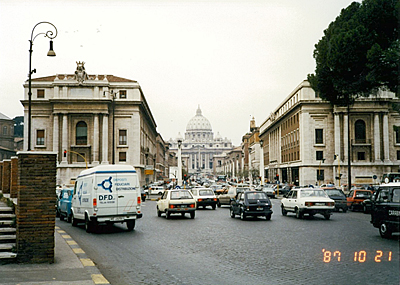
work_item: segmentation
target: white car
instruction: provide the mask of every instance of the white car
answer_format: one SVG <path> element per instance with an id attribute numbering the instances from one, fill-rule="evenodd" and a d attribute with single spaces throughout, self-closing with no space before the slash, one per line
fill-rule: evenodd
<path id="1" fill-rule="evenodd" d="M 260 190 L 267 194 L 267 196 L 271 198 L 275 198 L 276 197 L 275 194 L 276 196 L 275 190 L 273 186 L 274 185 L 265 185 L 261 187 L 260 186 Z"/>
<path id="2" fill-rule="evenodd" d="M 330 199 L 324 190 L 319 188 L 300 188 L 298 189 L 292 189 L 281 201 L 281 207 L 282 215 L 286 216 L 288 212 L 292 212 L 296 214 L 296 217 L 300 219 L 306 214 L 312 216 L 316 214 L 320 214 L 324 216 L 328 220 L 335 208 L 335 204 L 334 200 Z"/>
<path id="3" fill-rule="evenodd" d="M 194 219 L 195 215 L 196 206 L 196 202 L 189 190 L 183 189 L 176 189 L 172 190 L 165 190 L 161 197 L 157 202 L 157 214 L 159 218 L 164 212 L 166 217 L 168 220 L 171 214 L 179 213 L 184 216 L 186 212 L 190 214 L 191 219 Z"/>
<path id="4" fill-rule="evenodd" d="M 148 190 L 148 194 L 151 195 L 159 195 L 163 194 L 165 189 L 164 188 L 163 186 L 157 186 L 151 185 L 153 186 L 149 186 Z"/>
<path id="5" fill-rule="evenodd" d="M 193 196 L 196 200 L 197 206 L 198 209 L 201 205 L 204 209 L 207 206 L 211 206 L 214 211 L 216 208 L 217 202 L 218 200 L 215 195 L 213 190 L 210 188 L 194 188 L 190 190 Z"/>

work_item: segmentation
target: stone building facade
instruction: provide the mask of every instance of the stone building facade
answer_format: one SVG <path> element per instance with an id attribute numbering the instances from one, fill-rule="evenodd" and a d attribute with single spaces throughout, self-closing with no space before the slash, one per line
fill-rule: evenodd
<path id="1" fill-rule="evenodd" d="M 58 154 L 57 163 L 57 184 L 68 184 L 83 170 L 87 167 L 91 167 L 101 164 L 128 164 L 134 166 L 140 175 L 141 186 L 148 180 L 154 179 L 146 176 L 144 170 L 149 161 L 153 162 L 157 152 L 157 137 L 156 124 L 141 88 L 137 81 L 106 74 L 102 75 L 90 75 L 85 72 L 84 62 L 77 62 L 77 69 L 74 74 L 62 74 L 32 79 L 32 123 L 31 132 L 32 142 L 31 149 L 35 151 L 52 151 Z M 28 82 L 25 82 L 25 99 L 21 101 L 24 107 L 25 122 L 28 122 Z M 27 139 L 24 139 L 24 150 L 27 150 Z M 25 124 L 24 135 L 28 134 L 27 124 Z"/>
<path id="2" fill-rule="evenodd" d="M 393 103 L 400 103 L 399 99 L 393 93 L 381 91 L 376 95 L 372 95 L 366 98 L 359 98 L 350 108 L 350 117 L 347 113 L 347 107 L 332 106 L 327 102 L 318 97 L 307 81 L 303 81 L 268 117 L 260 126 L 260 138 L 263 142 L 264 161 L 266 178 L 299 185 L 320 184 L 331 182 L 337 184 L 346 184 L 348 180 L 347 174 L 348 156 L 348 122 L 350 127 L 351 179 L 352 183 L 361 184 L 378 183 L 384 173 L 399 171 L 400 157 L 400 115 L 393 107 Z"/>
<path id="3" fill-rule="evenodd" d="M 190 175 L 205 176 L 214 174 L 214 156 L 220 155 L 224 152 L 232 150 L 233 148 L 231 141 L 226 138 L 224 140 L 218 133 L 215 137 L 210 123 L 208 119 L 202 115 L 202 112 L 199 106 L 194 117 L 190 119 L 187 125 L 184 138 L 179 135 L 176 139 L 170 139 L 170 150 L 177 153 L 179 139 L 182 143 L 182 157 L 188 173 Z"/>
<path id="4" fill-rule="evenodd" d="M 0 114 L 0 161 L 4 159 L 9 159 L 13 156 L 16 155 L 14 144 L 14 122 L 12 119 L 1 113 Z"/>

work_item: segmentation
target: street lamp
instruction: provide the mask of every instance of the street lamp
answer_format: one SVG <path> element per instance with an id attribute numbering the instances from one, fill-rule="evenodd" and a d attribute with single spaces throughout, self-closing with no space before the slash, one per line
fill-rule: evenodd
<path id="1" fill-rule="evenodd" d="M 178 140 L 178 185 L 181 186 L 182 184 L 182 165 L 181 150 L 182 140 Z"/>
<path id="2" fill-rule="evenodd" d="M 57 30 L 55 26 L 51 23 L 49 22 L 39 22 L 33 28 L 31 33 L 31 37 L 29 41 L 30 42 L 29 57 L 29 63 L 28 84 L 29 87 L 28 92 L 28 145 L 27 150 L 30 151 L 31 149 L 31 99 L 32 95 L 31 88 L 31 77 L 32 73 L 36 73 L 36 69 L 32 69 L 32 62 L 33 42 L 37 36 L 42 34 L 50 39 L 50 48 L 47 54 L 47 56 L 56 56 L 56 55 L 53 49 L 53 40 L 57 35 Z M 42 24 L 50 24 L 55 30 L 55 34 L 54 32 L 50 30 L 45 33 L 39 33 L 34 36 L 34 31 L 37 25 Z"/>
<path id="3" fill-rule="evenodd" d="M 260 174 L 261 178 L 260 185 L 263 186 L 264 184 L 264 171 L 265 173 L 264 168 L 264 161 L 263 144 L 263 140 L 260 140 Z"/>

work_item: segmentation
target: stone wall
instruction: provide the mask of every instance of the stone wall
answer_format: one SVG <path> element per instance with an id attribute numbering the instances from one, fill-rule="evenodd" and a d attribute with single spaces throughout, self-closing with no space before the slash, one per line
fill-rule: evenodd
<path id="1" fill-rule="evenodd" d="M 11 157 L 10 179 L 10 198 L 17 198 L 18 190 L 18 157 Z"/>
<path id="2" fill-rule="evenodd" d="M 55 211 L 56 197 L 55 193 L 56 183 L 56 162 L 57 154 L 48 152 L 18 152 L 18 197 L 16 210 L 17 238 L 17 261 L 20 263 L 54 263 L 54 250 L 55 242 L 54 238 L 55 224 Z"/>
<path id="3" fill-rule="evenodd" d="M 10 159 L 7 159 L 3 160 L 2 179 L 2 190 L 3 194 L 10 194 L 10 175 L 11 165 L 11 161 Z"/>

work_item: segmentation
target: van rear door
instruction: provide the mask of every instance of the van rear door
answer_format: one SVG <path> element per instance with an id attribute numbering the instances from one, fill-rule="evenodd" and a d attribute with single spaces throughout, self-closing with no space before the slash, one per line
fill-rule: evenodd
<path id="1" fill-rule="evenodd" d="M 98 213 L 96 214 L 99 216 L 110 216 L 117 215 L 118 200 L 118 196 L 115 189 L 115 181 L 116 177 L 115 173 L 111 172 L 101 173 L 96 173 L 95 183 L 94 185 L 96 201 L 92 202 L 94 207 L 97 202 Z"/>
<path id="2" fill-rule="evenodd" d="M 123 215 L 136 214 L 141 209 L 136 207 L 140 205 L 140 190 L 137 175 L 135 171 L 124 171 L 122 172 L 117 172 L 115 182 L 115 186 L 117 198 L 118 202 L 117 201 L 118 207 L 118 215 Z"/>

